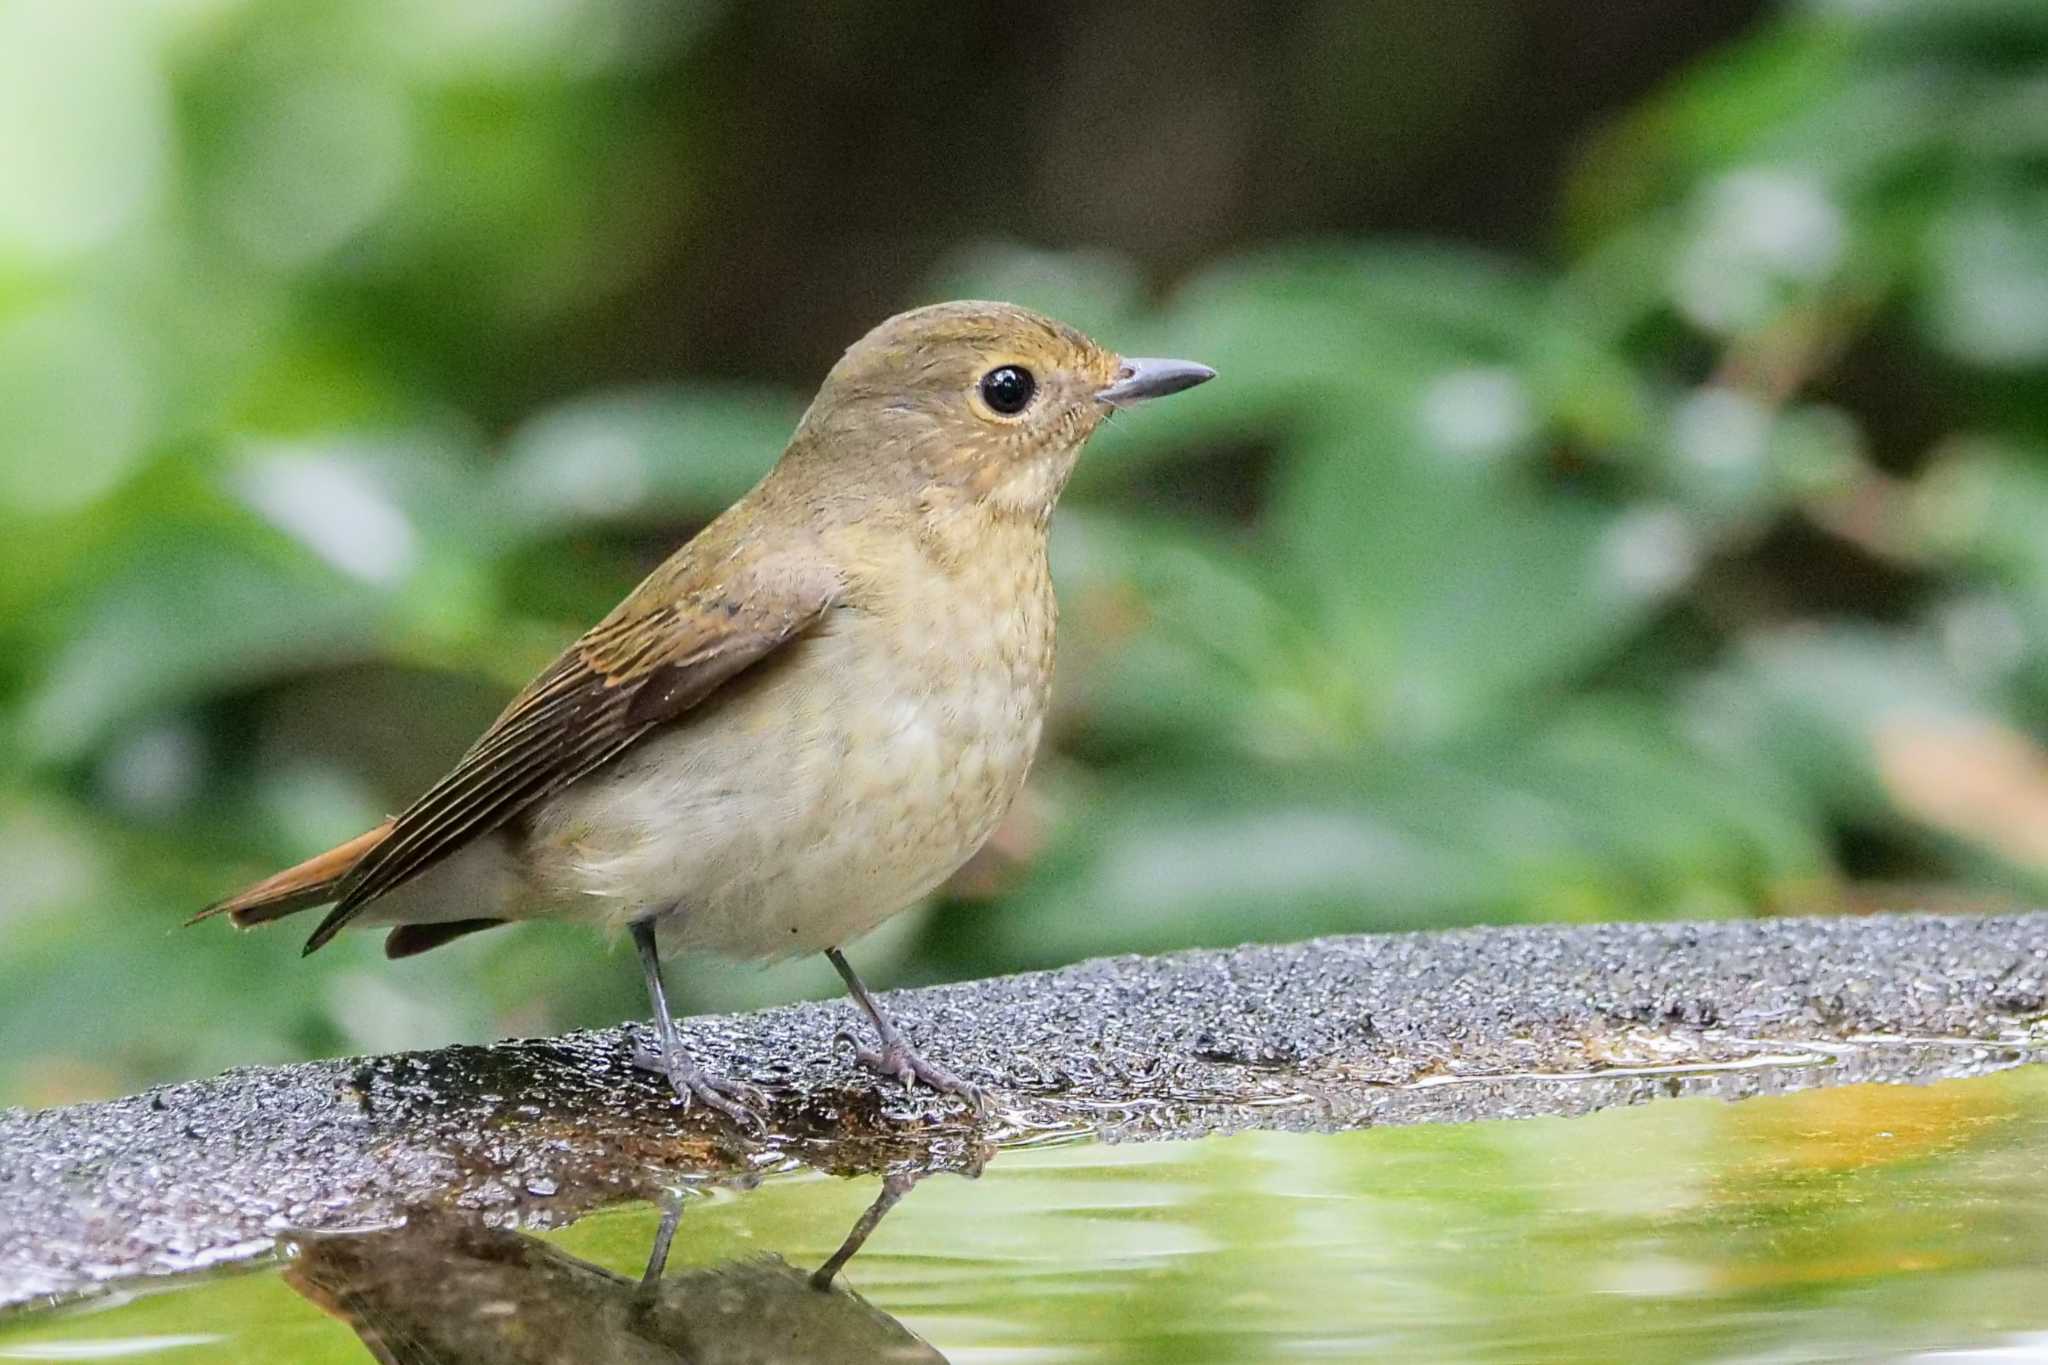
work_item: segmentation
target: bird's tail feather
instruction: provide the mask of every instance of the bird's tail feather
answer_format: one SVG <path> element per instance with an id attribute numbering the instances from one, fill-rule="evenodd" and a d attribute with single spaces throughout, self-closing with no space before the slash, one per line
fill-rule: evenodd
<path id="1" fill-rule="evenodd" d="M 393 823 L 388 821 L 356 838 L 258 882 L 240 892 L 204 908 L 187 921 L 188 925 L 225 912 L 237 927 L 248 927 L 330 902 L 350 870 L 389 834 Z"/>

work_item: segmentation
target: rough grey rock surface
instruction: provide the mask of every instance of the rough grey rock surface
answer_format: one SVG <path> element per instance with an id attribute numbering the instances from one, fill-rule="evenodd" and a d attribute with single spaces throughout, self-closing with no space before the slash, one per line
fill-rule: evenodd
<path id="1" fill-rule="evenodd" d="M 746 1180 L 794 1163 L 835 1171 L 976 1167 L 1003 1145 L 1092 1132 L 1110 1140 L 1189 1136 L 1254 1127 L 1308 1129 L 1574 1113 L 1673 1094 L 1743 1095 L 1832 1083 L 1956 1076 L 2048 1057 L 2048 913 L 2006 918 L 1894 917 L 1467 930 L 1092 961 L 1064 969 L 896 994 L 891 1003 L 930 1055 L 991 1092 L 984 1114 L 856 1072 L 833 1036 L 860 1023 L 843 1001 L 686 1021 L 686 1039 L 707 1062 L 768 1091 L 768 1132 L 752 1136 L 674 1102 L 662 1082 L 631 1069 L 629 1031 L 238 1071 L 110 1102 L 36 1112 L 0 1110 L 0 1307 L 52 1302 L 112 1282 L 259 1255 L 282 1230 L 377 1226 L 424 1207 L 469 1209 L 500 1223 L 559 1223 L 595 1206 L 697 1181 Z"/>

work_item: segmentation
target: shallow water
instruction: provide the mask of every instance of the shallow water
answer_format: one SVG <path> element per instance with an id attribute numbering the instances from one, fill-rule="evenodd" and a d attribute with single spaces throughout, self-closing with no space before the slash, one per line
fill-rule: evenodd
<path id="1" fill-rule="evenodd" d="M 1329 1135 L 1262 1133 L 1178 1143 L 1060 1146 L 1002 1153 L 978 1179 L 934 1174 L 907 1191 L 826 1295 L 807 1283 L 875 1199 L 882 1182 L 793 1175 L 747 1192 L 690 1196 L 658 1287 L 638 1288 L 661 1213 L 648 1207 L 614 1210 L 538 1238 L 430 1220 L 403 1231 L 306 1239 L 259 1269 L 204 1277 L 0 1322 L 0 1360 L 299 1361 L 770 1361 L 949 1360 L 955 1362 L 1373 1360 L 1512 1361 L 2048 1360 L 2048 1067 L 1925 1086 L 1852 1086 L 1742 1101 L 1674 1100 L 1573 1118 L 1425 1125 Z"/>

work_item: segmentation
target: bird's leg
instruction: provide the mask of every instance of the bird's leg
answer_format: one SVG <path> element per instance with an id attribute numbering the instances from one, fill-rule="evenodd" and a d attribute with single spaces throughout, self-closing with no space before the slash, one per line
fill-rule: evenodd
<path id="1" fill-rule="evenodd" d="M 900 1171 L 886 1173 L 881 1192 L 860 1218 L 841 1246 L 810 1277 L 810 1285 L 816 1290 L 829 1290 L 835 1277 L 849 1260 L 858 1252 L 886 1214 L 918 1181 L 921 1175 Z"/>
<path id="2" fill-rule="evenodd" d="M 842 953 L 836 948 L 826 950 L 825 954 L 846 984 L 852 996 L 875 1025 L 881 1045 L 879 1051 L 865 1048 L 850 1034 L 841 1034 L 853 1047 L 856 1061 L 880 1074 L 900 1079 L 907 1086 L 917 1079 L 939 1092 L 959 1095 L 978 1107 L 982 1101 L 978 1089 L 924 1059 L 910 1046 L 894 1023 L 879 1006 Z"/>
<path id="3" fill-rule="evenodd" d="M 653 926 L 649 919 L 632 922 L 630 930 L 638 952 L 653 1007 L 658 1048 L 636 1050 L 633 1065 L 665 1075 L 686 1107 L 695 1098 L 744 1128 L 759 1132 L 765 1125 L 753 1106 L 762 1104 L 762 1097 L 749 1086 L 711 1076 L 688 1060 L 683 1051 L 677 1027 L 666 998 Z"/>
<path id="4" fill-rule="evenodd" d="M 674 1235 L 683 1211 L 683 1196 L 672 1190 L 664 1196 L 662 1216 L 640 1285 L 641 1291 L 650 1291 L 658 1284 L 664 1272 Z"/>

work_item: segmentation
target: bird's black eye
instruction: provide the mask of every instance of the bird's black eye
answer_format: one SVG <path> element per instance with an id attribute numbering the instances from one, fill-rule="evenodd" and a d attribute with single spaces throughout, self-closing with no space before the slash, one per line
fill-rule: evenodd
<path id="1" fill-rule="evenodd" d="M 982 398 L 993 411 L 1003 415 L 1014 415 L 1022 411 L 1030 402 L 1036 390 L 1036 383 L 1030 371 L 1017 366 L 1006 365 L 992 370 L 981 379 L 979 387 Z"/>

